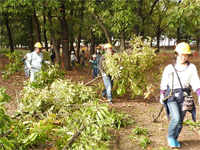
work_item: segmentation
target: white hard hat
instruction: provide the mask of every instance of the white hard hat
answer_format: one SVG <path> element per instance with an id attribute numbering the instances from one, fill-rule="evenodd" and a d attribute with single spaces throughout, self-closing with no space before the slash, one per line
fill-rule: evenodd
<path id="1" fill-rule="evenodd" d="M 70 52 L 73 54 L 74 54 L 74 51 Z"/>
<path id="2" fill-rule="evenodd" d="M 97 57 L 97 55 L 92 55 L 92 57 Z"/>

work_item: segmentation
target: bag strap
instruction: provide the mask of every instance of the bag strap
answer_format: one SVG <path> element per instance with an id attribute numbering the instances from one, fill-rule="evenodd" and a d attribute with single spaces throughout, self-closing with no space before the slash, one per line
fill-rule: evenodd
<path id="1" fill-rule="evenodd" d="M 181 88 L 182 89 L 183 89 L 179 76 L 176 69 L 175 68 L 174 64 L 172 64 L 173 67 L 178 78 Z"/>

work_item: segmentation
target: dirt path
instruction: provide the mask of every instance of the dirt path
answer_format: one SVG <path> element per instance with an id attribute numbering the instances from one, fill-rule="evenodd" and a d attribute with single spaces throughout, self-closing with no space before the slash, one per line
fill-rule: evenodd
<path id="1" fill-rule="evenodd" d="M 132 132 L 134 128 L 138 127 L 147 129 L 148 133 L 148 137 L 152 143 L 147 149 L 160 150 L 165 150 L 170 148 L 167 145 L 167 140 L 166 142 L 168 126 L 169 123 L 166 116 L 165 109 L 161 114 L 156 123 L 153 122 L 153 115 L 157 115 L 160 109 L 161 105 L 155 98 L 154 96 L 151 96 L 147 99 L 143 99 L 143 96 L 136 99 L 132 99 L 128 96 L 123 97 L 115 99 L 111 107 L 115 107 L 118 110 L 130 115 L 131 118 L 133 118 L 134 123 L 118 130 L 117 129 L 113 131 L 112 130 L 114 139 L 110 142 L 111 150 L 138 150 L 143 149 L 136 144 L 133 144 L 133 140 L 129 137 Z M 19 93 L 23 87 L 23 81 L 26 80 L 24 72 L 17 72 L 7 80 L 3 80 L 0 72 L 0 87 L 7 87 L 6 92 L 14 99 L 9 103 L 5 105 L 8 109 L 8 114 L 13 114 L 17 106 L 17 101 L 16 99 L 20 97 Z M 200 150 L 200 128 L 191 128 L 193 127 L 188 125 L 184 126 L 179 138 L 180 143 L 182 147 L 179 149 L 184 150 Z M 72 78 L 73 81 L 84 81 L 85 84 L 92 79 L 92 74 L 87 78 L 88 72 L 88 68 L 80 68 L 66 73 L 66 78 Z M 196 64 L 198 70 L 200 71 L 200 64 L 199 66 L 200 59 L 193 56 L 190 61 Z M 0 67 L 3 67 L 8 61 L 5 56 L 0 56 Z M 197 121 L 200 121 L 200 108 L 196 103 L 197 113 Z M 191 119 L 191 114 L 187 113 L 185 119 Z M 160 91 L 155 91 L 154 95 L 158 95 Z M 103 82 L 99 78 L 97 82 Z M 165 63 L 168 64 L 168 62 Z"/>

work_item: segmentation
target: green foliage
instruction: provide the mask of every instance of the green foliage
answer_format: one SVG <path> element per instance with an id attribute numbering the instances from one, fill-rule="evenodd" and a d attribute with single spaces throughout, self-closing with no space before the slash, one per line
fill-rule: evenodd
<path id="1" fill-rule="evenodd" d="M 7 53 L 9 54 L 5 54 L 8 58 L 9 62 L 10 63 L 6 65 L 2 74 L 4 74 L 1 76 L 5 79 L 10 77 L 9 76 L 15 73 L 16 72 L 22 67 L 23 61 L 21 61 L 21 58 L 18 52 L 9 53 L 11 52 Z"/>
<path id="2" fill-rule="evenodd" d="M 146 149 L 149 144 L 151 144 L 151 142 L 149 138 L 148 139 L 148 134 L 146 129 L 139 128 L 138 125 L 136 129 L 133 129 L 132 133 L 129 137 L 138 143 L 142 149 Z"/>
<path id="3" fill-rule="evenodd" d="M 1 147 L 5 149 L 9 149 L 8 150 L 13 148 L 15 146 L 12 143 L 12 141 L 7 139 L 6 136 L 6 135 L 10 133 L 11 124 L 11 120 L 9 116 L 5 114 L 6 110 L 6 108 L 4 106 L 5 102 L 7 102 L 12 98 L 6 94 L 5 91 L 6 90 L 3 86 L 1 89 L 0 87 L 0 150 L 1 148 Z"/>
<path id="4" fill-rule="evenodd" d="M 56 64 L 55 66 L 50 66 L 46 64 L 43 64 L 42 69 L 36 74 L 35 78 L 36 78 L 34 82 L 30 83 L 29 82 L 26 84 L 32 84 L 30 85 L 36 88 L 42 88 L 46 86 L 50 86 L 54 81 L 54 80 L 59 78 L 61 79 L 63 78 L 65 73 L 64 70 L 60 69 L 59 65 Z"/>
<path id="5" fill-rule="evenodd" d="M 36 88 L 32 86 L 28 86 L 24 88 L 23 93 L 24 97 L 19 100 L 20 104 L 20 108 L 18 111 L 19 119 L 22 124 L 29 124 L 25 126 L 29 131 L 29 133 L 25 132 L 27 136 L 23 136 L 21 142 L 23 142 L 24 146 L 27 147 L 31 145 L 36 145 L 40 143 L 45 143 L 46 140 L 51 141 L 55 141 L 55 145 L 57 149 L 61 149 L 72 139 L 73 135 L 79 131 L 81 133 L 77 139 L 69 146 L 73 149 L 108 149 L 108 142 L 112 137 L 108 132 L 109 128 L 116 127 L 114 128 L 119 128 L 131 122 L 127 122 L 128 116 L 124 114 L 120 114 L 113 109 L 110 109 L 107 104 L 100 102 L 96 94 L 91 87 L 83 86 L 82 82 L 81 84 L 74 83 L 69 80 L 56 79 L 50 86 L 46 86 L 42 88 Z M 28 115 L 33 117 L 28 117 Z"/>
<path id="6" fill-rule="evenodd" d="M 104 66 L 107 71 L 107 73 L 111 75 L 114 80 L 114 89 L 116 89 L 118 95 L 122 96 L 123 95 L 130 89 L 132 93 L 132 97 L 143 94 L 143 90 L 146 86 L 148 82 L 147 81 L 147 77 L 152 76 L 153 76 L 153 72 L 150 71 L 156 67 L 156 63 L 158 63 L 158 58 L 156 54 L 153 52 L 156 50 L 151 47 L 150 48 L 150 43 L 148 42 L 143 43 L 141 39 L 143 37 L 134 37 L 133 41 L 131 41 L 132 47 L 130 50 L 121 52 L 119 53 L 115 53 L 114 55 L 106 54 L 106 60 L 104 64 Z"/>
<path id="7" fill-rule="evenodd" d="M 184 125 L 189 125 L 192 129 L 196 128 L 200 128 L 200 122 L 199 121 L 195 122 L 192 121 L 188 119 L 184 121 L 183 124 Z"/>

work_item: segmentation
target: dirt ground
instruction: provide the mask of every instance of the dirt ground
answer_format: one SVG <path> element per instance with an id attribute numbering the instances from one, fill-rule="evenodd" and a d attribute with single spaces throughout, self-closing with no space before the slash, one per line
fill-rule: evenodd
<path id="1" fill-rule="evenodd" d="M 138 127 L 147 129 L 149 138 L 153 144 L 148 145 L 147 150 L 165 150 L 169 149 L 167 142 L 167 135 L 168 127 L 169 123 L 166 116 L 165 110 L 163 110 L 160 116 L 157 120 L 157 123 L 153 122 L 153 116 L 157 116 L 162 105 L 158 101 L 159 90 L 157 90 L 151 94 L 149 98 L 145 99 L 141 96 L 137 98 L 132 98 L 128 95 L 123 97 L 114 99 L 114 103 L 109 106 L 113 107 L 118 110 L 130 115 L 130 117 L 134 119 L 134 123 L 125 127 L 112 131 L 114 137 L 110 144 L 111 146 L 111 150 L 138 150 L 143 149 L 136 144 L 134 144 L 133 140 L 129 137 L 132 132 L 134 128 Z M 6 93 L 14 99 L 12 101 L 6 104 L 8 110 L 8 114 L 11 115 L 14 113 L 17 107 L 17 100 L 20 96 L 19 94 L 23 87 L 23 81 L 27 80 L 25 76 L 24 72 L 18 72 L 9 78 L 10 79 L 3 80 L 0 72 L 0 87 L 6 87 Z M 178 149 L 185 150 L 200 150 L 200 128 L 193 128 L 187 125 L 188 126 L 184 126 L 178 140 L 179 140 L 182 147 Z M 66 72 L 66 78 L 72 78 L 73 81 L 83 80 L 84 84 L 92 80 L 92 74 L 88 75 L 88 67 L 84 68 L 78 68 Z M 195 64 L 200 74 L 200 56 L 193 56 L 188 59 Z M 6 63 L 8 63 L 6 56 L 0 54 L 0 67 L 4 67 Z M 197 121 L 200 121 L 200 108 L 195 100 L 197 112 Z M 167 57 L 170 58 L 164 63 L 169 64 L 173 57 L 173 54 L 166 53 Z M 185 119 L 191 119 L 191 114 L 187 112 Z M 102 79 L 97 79 L 97 82 L 102 82 Z M 83 78 L 84 76 L 85 78 L 84 81 Z"/>

